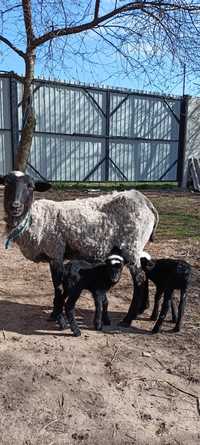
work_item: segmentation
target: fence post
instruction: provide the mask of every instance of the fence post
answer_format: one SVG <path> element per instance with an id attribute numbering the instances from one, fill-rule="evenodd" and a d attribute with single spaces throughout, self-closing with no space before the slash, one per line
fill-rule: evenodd
<path id="1" fill-rule="evenodd" d="M 179 133 L 178 154 L 178 158 L 177 177 L 178 185 L 179 187 L 183 187 L 184 166 L 185 160 L 186 149 L 187 141 L 187 130 L 188 110 L 189 96 L 187 95 L 183 95 L 180 106 L 180 118 Z"/>
<path id="2" fill-rule="evenodd" d="M 16 155 L 19 138 L 18 114 L 18 106 L 17 85 L 17 81 L 13 76 L 11 73 L 10 78 L 10 106 L 11 126 L 11 140 L 12 160 L 12 168 L 14 169 Z"/>
<path id="3" fill-rule="evenodd" d="M 105 181 L 108 181 L 109 179 L 109 148 L 110 124 L 110 92 L 108 91 L 106 91 L 106 113 L 105 132 Z"/>

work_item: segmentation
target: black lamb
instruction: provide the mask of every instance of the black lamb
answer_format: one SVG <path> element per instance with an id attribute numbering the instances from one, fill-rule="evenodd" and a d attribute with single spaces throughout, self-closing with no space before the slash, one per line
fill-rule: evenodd
<path id="1" fill-rule="evenodd" d="M 171 259 L 148 259 L 142 256 L 141 261 L 141 266 L 146 275 L 147 279 L 149 279 L 155 284 L 156 288 L 154 307 L 151 317 L 152 320 L 157 320 L 152 332 L 153 333 L 157 333 L 159 331 L 168 311 L 171 302 L 172 314 L 172 321 L 176 323 L 173 331 L 176 332 L 180 331 L 186 302 L 186 292 L 190 282 L 191 272 L 191 266 L 186 261 Z M 173 299 L 173 291 L 176 289 L 180 290 L 180 300 L 178 310 L 178 317 L 176 313 L 176 308 Z M 159 306 L 159 300 L 164 292 L 164 297 L 160 313 L 158 318 Z"/>
<path id="2" fill-rule="evenodd" d="M 101 330 L 103 325 L 110 325 L 110 320 L 108 314 L 108 302 L 106 292 L 119 281 L 125 261 L 119 253 L 119 249 L 113 249 L 111 255 L 109 255 L 105 262 L 97 263 L 90 263 L 84 260 L 73 260 L 64 265 L 63 282 L 63 298 L 65 300 L 65 312 L 70 325 L 70 327 L 75 336 L 81 335 L 81 332 L 75 319 L 75 306 L 76 302 L 80 296 L 82 290 L 88 290 L 91 292 L 94 299 L 95 307 L 94 325 L 96 330 Z M 59 315 L 59 323 L 62 327 L 63 316 Z"/>

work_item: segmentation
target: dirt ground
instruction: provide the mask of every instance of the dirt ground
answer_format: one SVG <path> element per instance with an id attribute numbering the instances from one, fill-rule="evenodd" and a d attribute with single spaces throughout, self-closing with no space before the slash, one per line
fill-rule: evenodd
<path id="1" fill-rule="evenodd" d="M 82 331 L 82 337 L 74 338 L 69 329 L 60 332 L 55 323 L 48 321 L 53 293 L 48 266 L 44 264 L 34 264 L 24 259 L 16 246 L 6 251 L 3 244 L 5 238 L 2 207 L 2 188 L 0 192 L 1 232 L 0 254 L 1 268 L 0 301 L 0 445 L 125 445 L 132 444 L 151 445 L 200 444 L 200 438 L 200 346 L 200 242 L 189 239 L 182 241 L 174 239 L 162 240 L 156 239 L 154 243 L 149 244 L 148 249 L 153 256 L 184 258 L 194 266 L 193 280 L 188 295 L 188 301 L 183 330 L 178 334 L 170 333 L 172 326 L 168 319 L 164 324 L 162 333 L 154 335 L 150 333 L 153 323 L 149 320 L 150 308 L 128 329 L 119 329 L 118 324 L 128 310 L 132 293 L 131 279 L 127 270 L 124 271 L 122 279 L 109 294 L 109 306 L 112 326 L 100 332 L 93 331 L 93 303 L 89 293 L 84 293 L 77 306 L 77 315 Z M 194 201 L 194 205 L 199 205 L 199 194 Z M 151 303 L 153 299 L 153 286 L 151 292 Z"/>

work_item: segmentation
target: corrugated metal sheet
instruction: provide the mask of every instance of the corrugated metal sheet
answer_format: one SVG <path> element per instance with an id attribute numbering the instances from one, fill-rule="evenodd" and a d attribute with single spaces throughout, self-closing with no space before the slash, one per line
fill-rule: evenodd
<path id="1" fill-rule="evenodd" d="M 156 181 L 161 178 L 171 165 L 172 167 L 165 176 L 165 181 L 172 181 L 176 179 L 176 174 L 177 166 L 173 165 L 177 158 L 177 144 L 150 142 L 121 143 L 116 143 L 112 142 L 110 152 L 111 158 L 121 171 L 125 173 L 129 181 Z M 123 180 L 123 177 L 117 169 L 113 165 L 111 161 L 109 166 L 110 170 L 110 175 L 109 173 L 110 180 L 115 181 Z"/>
<path id="2" fill-rule="evenodd" d="M 82 181 L 102 158 L 102 143 L 97 140 L 87 140 L 84 138 L 71 138 L 68 136 L 44 135 L 42 136 L 34 136 L 30 159 L 29 161 L 41 174 L 41 175 L 49 180 L 56 181 Z M 102 173 L 100 169 L 98 169 L 93 176 L 92 180 L 96 180 L 100 181 L 102 177 Z"/>
<path id="3" fill-rule="evenodd" d="M 5 175 L 12 167 L 12 161 L 11 140 L 11 128 L 10 105 L 10 92 L 9 79 L 5 78 L 0 78 L 0 174 Z"/>

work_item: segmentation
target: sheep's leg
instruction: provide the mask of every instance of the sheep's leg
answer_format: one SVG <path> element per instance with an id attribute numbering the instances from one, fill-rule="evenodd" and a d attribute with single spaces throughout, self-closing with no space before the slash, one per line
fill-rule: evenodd
<path id="1" fill-rule="evenodd" d="M 57 320 L 59 315 L 62 314 L 63 310 L 65 297 L 64 296 L 62 283 L 63 277 L 63 264 L 59 262 L 51 262 L 50 264 L 50 268 L 53 285 L 55 294 L 53 302 L 53 310 L 50 316 L 51 321 L 52 320 Z"/>
<path id="2" fill-rule="evenodd" d="M 157 320 L 159 312 L 159 302 L 163 292 L 163 289 L 159 289 L 157 288 L 156 290 L 154 302 L 154 305 L 152 313 L 150 319 L 155 321 L 156 320 Z"/>
<path id="3" fill-rule="evenodd" d="M 81 334 L 81 332 L 76 321 L 75 316 L 75 305 L 80 295 L 81 291 L 80 289 L 75 289 L 72 291 L 70 291 L 69 296 L 65 304 L 65 310 L 68 321 L 70 325 L 70 327 L 75 336 L 80 336 Z"/>
<path id="4" fill-rule="evenodd" d="M 133 265 L 129 265 L 129 269 L 132 277 L 134 289 L 134 292 L 132 300 L 127 314 L 120 324 L 122 326 L 128 326 L 130 325 L 132 320 L 137 318 L 138 314 L 140 314 L 144 312 L 144 310 L 148 308 L 149 304 L 148 280 L 148 279 L 140 267 L 137 267 Z"/>
<path id="5" fill-rule="evenodd" d="M 94 325 L 96 330 L 102 330 L 102 318 L 103 302 L 105 294 L 103 292 L 99 291 L 94 291 L 93 294 L 95 305 L 95 310 Z"/>
<path id="6" fill-rule="evenodd" d="M 169 309 L 170 302 L 172 297 L 172 290 L 167 289 L 164 293 L 164 298 L 160 314 L 158 319 L 152 331 L 152 333 L 157 333 L 159 332 L 164 319 L 165 319 L 166 316 Z"/>
<path id="7" fill-rule="evenodd" d="M 107 325 L 107 326 L 111 324 L 110 319 L 108 315 L 108 302 L 106 293 L 105 292 L 102 302 L 102 307 L 103 305 L 102 312 L 102 319 L 103 325 Z"/>
<path id="8" fill-rule="evenodd" d="M 180 304 L 179 302 L 178 313 L 178 318 L 175 326 L 173 330 L 175 332 L 179 332 L 181 328 L 182 324 L 183 318 L 186 302 L 186 293 L 185 289 L 181 289 Z"/>

